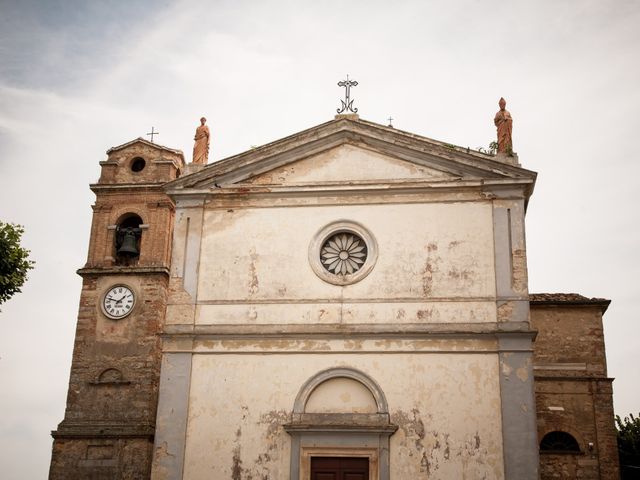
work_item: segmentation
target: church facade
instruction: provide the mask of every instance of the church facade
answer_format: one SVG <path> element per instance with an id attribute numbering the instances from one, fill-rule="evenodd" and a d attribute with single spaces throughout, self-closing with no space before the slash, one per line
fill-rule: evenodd
<path id="1" fill-rule="evenodd" d="M 572 295 L 531 295 L 528 290 L 524 219 L 537 174 L 519 166 L 516 155 L 486 155 L 362 120 L 356 115 L 338 115 L 335 120 L 207 166 L 185 163 L 181 152 L 139 139 L 109 150 L 97 185 L 88 262 L 81 270 L 83 285 L 65 418 L 55 432 L 50 478 L 203 479 L 450 479 L 618 478 L 610 380 L 607 376 L 601 320 L 609 301 Z"/>

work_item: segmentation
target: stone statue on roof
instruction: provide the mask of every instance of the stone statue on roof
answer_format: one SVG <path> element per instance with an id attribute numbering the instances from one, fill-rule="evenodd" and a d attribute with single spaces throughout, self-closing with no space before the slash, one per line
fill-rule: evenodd
<path id="1" fill-rule="evenodd" d="M 209 127 L 205 125 L 206 121 L 205 116 L 200 119 L 201 125 L 196 130 L 194 138 L 195 142 L 193 150 L 193 158 L 192 163 L 197 164 L 206 165 L 208 161 L 210 134 Z"/>
<path id="2" fill-rule="evenodd" d="M 512 136 L 512 125 L 513 121 L 510 113 L 505 109 L 506 105 L 506 102 L 504 98 L 500 98 L 499 103 L 500 110 L 495 114 L 494 123 L 497 128 L 497 142 L 498 146 L 497 151 L 498 154 L 502 153 L 503 154 L 512 155 L 513 151 Z"/>

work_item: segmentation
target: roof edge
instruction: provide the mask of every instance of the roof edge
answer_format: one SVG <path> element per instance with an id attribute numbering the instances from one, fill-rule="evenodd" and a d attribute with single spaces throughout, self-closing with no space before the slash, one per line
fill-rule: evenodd
<path id="1" fill-rule="evenodd" d="M 576 293 L 531 293 L 529 297 L 530 304 L 534 305 L 561 306 L 597 306 L 602 308 L 602 313 L 605 313 L 612 300 L 608 299 L 595 297 L 589 298 Z"/>
<path id="2" fill-rule="evenodd" d="M 147 146 L 162 150 L 168 151 L 181 156 L 184 157 L 184 153 L 180 150 L 167 147 L 159 144 L 153 143 L 141 137 L 139 137 L 130 141 L 120 145 L 112 147 L 106 151 L 107 156 L 108 155 L 116 151 L 121 150 L 130 146 L 136 143 L 142 143 Z"/>
<path id="3" fill-rule="evenodd" d="M 242 169 L 250 169 L 262 159 L 272 158 L 310 143 L 326 140 L 339 136 L 360 135 L 367 137 L 376 138 L 376 131 L 396 138 L 389 140 L 389 144 L 401 149 L 405 149 L 419 155 L 434 155 L 450 160 L 452 152 L 457 158 L 454 160 L 464 168 L 479 170 L 507 176 L 531 178 L 535 182 L 537 173 L 524 168 L 499 161 L 492 156 L 415 134 L 360 119 L 339 117 L 252 149 L 213 162 L 201 170 L 174 180 L 168 184 L 168 188 L 191 188 L 202 182 Z M 533 186 L 527 194 L 531 195 Z"/>

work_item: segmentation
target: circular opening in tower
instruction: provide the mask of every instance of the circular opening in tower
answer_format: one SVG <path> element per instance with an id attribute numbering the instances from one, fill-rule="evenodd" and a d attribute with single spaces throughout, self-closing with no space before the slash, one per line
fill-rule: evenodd
<path id="1" fill-rule="evenodd" d="M 145 167 L 146 165 L 146 161 L 141 157 L 137 157 L 132 160 L 131 166 L 131 170 L 134 172 L 138 172 L 142 171 Z"/>

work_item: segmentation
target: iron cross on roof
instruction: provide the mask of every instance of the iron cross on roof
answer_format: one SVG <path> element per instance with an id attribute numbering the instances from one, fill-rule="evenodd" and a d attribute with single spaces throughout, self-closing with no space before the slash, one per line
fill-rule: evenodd
<path id="1" fill-rule="evenodd" d="M 151 137 L 151 143 L 155 142 L 154 141 L 154 135 L 158 135 L 160 133 L 154 131 L 154 127 L 152 126 L 151 132 L 145 134 Z"/>
<path id="2" fill-rule="evenodd" d="M 346 111 L 350 111 L 357 114 L 358 109 L 356 108 L 354 109 L 352 105 L 353 101 L 350 97 L 350 88 L 358 85 L 357 81 L 349 79 L 347 74 L 347 79 L 339 82 L 337 85 L 341 87 L 345 87 L 345 100 L 341 100 L 342 108 L 337 109 L 338 114 L 342 113 Z"/>

